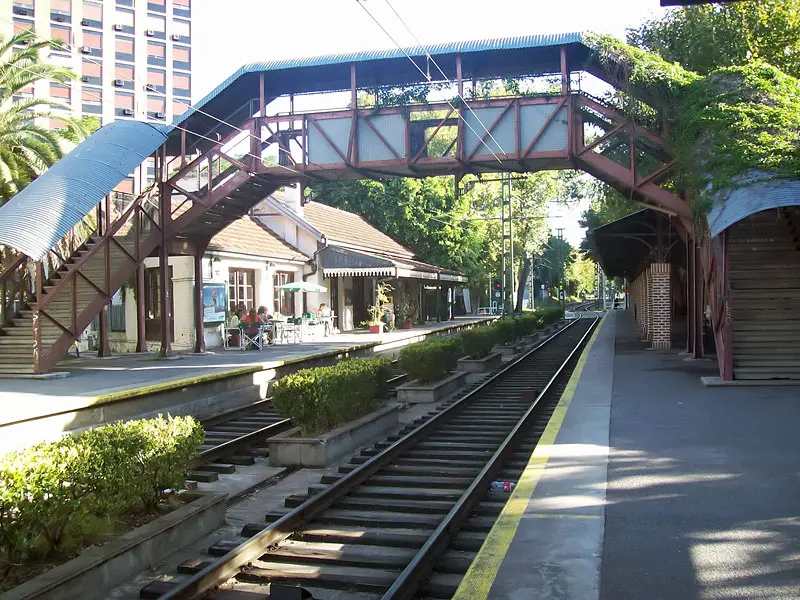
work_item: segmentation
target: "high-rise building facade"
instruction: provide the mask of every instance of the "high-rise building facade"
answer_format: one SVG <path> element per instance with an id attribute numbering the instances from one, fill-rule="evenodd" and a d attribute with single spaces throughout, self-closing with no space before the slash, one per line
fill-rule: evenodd
<path id="1" fill-rule="evenodd" d="M 60 47 L 52 49 L 45 58 L 49 62 L 71 68 L 79 78 L 67 85 L 41 80 L 20 95 L 51 98 L 68 107 L 71 116 L 94 115 L 105 124 L 117 119 L 132 119 L 167 123 L 180 114 L 191 104 L 191 0 L 0 0 L 0 31 L 7 36 L 20 30 L 33 28 L 38 37 L 60 41 Z M 117 190 L 126 193 L 138 193 L 153 173 L 141 172 L 122 183 Z M 50 126 L 58 129 L 60 109 L 53 109 Z"/>

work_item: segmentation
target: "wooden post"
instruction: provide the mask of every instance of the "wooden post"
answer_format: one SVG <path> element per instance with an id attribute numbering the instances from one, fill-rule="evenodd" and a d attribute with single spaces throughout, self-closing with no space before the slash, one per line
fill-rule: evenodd
<path id="1" fill-rule="evenodd" d="M 32 322 L 34 342 L 34 374 L 42 374 L 42 354 L 41 329 L 41 313 L 39 307 L 42 299 L 43 291 L 44 273 L 42 261 L 37 261 L 35 267 L 35 282 L 36 304 L 35 302 L 32 318 Z"/>
<path id="2" fill-rule="evenodd" d="M 437 273 L 437 283 L 436 306 L 436 319 L 437 323 L 441 321 L 441 291 L 442 293 L 440 273 Z"/>
<path id="3" fill-rule="evenodd" d="M 462 58 L 460 53 L 456 57 L 456 65 L 457 87 L 458 96 L 463 98 L 463 83 L 462 62 Z"/>
<path id="4" fill-rule="evenodd" d="M 145 325 L 146 310 L 145 299 L 145 266 L 141 263 L 137 266 L 135 278 L 136 313 L 137 337 L 136 352 L 147 352 Z"/>
<path id="5" fill-rule="evenodd" d="M 108 193 L 104 198 L 103 221 L 103 234 L 105 246 L 104 265 L 104 286 L 106 295 L 104 305 L 99 315 L 99 336 L 98 357 L 107 357 L 111 355 L 109 340 L 109 311 L 108 306 L 111 300 L 111 242 L 109 234 L 110 228 L 110 196 Z"/>
<path id="6" fill-rule="evenodd" d="M 567 48 L 563 45 L 560 50 L 561 66 L 561 89 L 562 95 L 567 95 L 570 90 L 570 84 L 569 71 L 567 57 Z"/>
<path id="7" fill-rule="evenodd" d="M 161 155 L 157 162 L 156 176 L 159 190 L 159 204 L 161 227 L 161 243 L 159 249 L 159 310 L 161 317 L 161 339 L 160 356 L 164 357 L 170 354 L 171 347 L 170 330 L 170 287 L 169 264 L 169 223 L 171 216 L 171 194 L 169 186 L 163 180 L 163 159 Z M 211 182 L 211 166 L 209 162 L 209 185 Z"/>
<path id="8" fill-rule="evenodd" d="M 354 111 L 357 110 L 357 83 L 356 64 L 352 62 L 350 66 L 351 76 L 351 107 Z"/>
<path id="9" fill-rule="evenodd" d="M 203 294 L 203 275 L 202 262 L 207 243 L 197 243 L 194 259 L 194 320 L 195 336 L 194 353 L 204 353 L 206 349 L 204 338 L 204 317 Z"/>

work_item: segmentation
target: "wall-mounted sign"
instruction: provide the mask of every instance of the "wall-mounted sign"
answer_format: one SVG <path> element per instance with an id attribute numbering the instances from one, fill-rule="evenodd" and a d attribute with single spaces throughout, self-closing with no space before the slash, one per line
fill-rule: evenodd
<path id="1" fill-rule="evenodd" d="M 203 319 L 204 323 L 216 323 L 225 322 L 226 318 L 227 300 L 227 284 L 219 283 L 207 282 L 203 284 Z"/>

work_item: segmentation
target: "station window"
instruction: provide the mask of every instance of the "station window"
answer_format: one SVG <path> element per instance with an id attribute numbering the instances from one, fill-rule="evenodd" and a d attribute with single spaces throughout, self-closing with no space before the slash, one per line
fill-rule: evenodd
<path id="1" fill-rule="evenodd" d="M 83 30 L 82 35 L 82 46 L 81 50 L 83 53 L 87 53 L 93 56 L 102 56 L 102 34 L 95 32 Z"/>
<path id="2" fill-rule="evenodd" d="M 153 37 L 157 39 L 165 39 L 166 24 L 164 16 L 148 14 L 147 16 L 145 28 L 149 37 Z"/>
<path id="3" fill-rule="evenodd" d="M 13 14 L 25 16 L 34 16 L 34 0 L 14 0 L 12 7 Z"/>
<path id="4" fill-rule="evenodd" d="M 51 0 L 50 4 L 51 14 L 51 20 L 54 20 L 58 22 L 70 22 L 72 4 L 71 0 Z"/>
<path id="5" fill-rule="evenodd" d="M 134 89 L 135 72 L 134 67 L 130 65 L 115 64 L 114 73 L 114 86 L 125 89 Z"/>
<path id="6" fill-rule="evenodd" d="M 185 43 L 191 41 L 191 25 L 188 21 L 174 20 L 172 26 L 172 32 L 173 36 L 178 36 L 178 40 Z"/>
<path id="7" fill-rule="evenodd" d="M 72 41 L 72 35 L 70 26 L 56 25 L 51 25 L 50 38 L 57 41 L 60 47 L 54 47 L 53 52 L 70 52 Z"/>
<path id="8" fill-rule="evenodd" d="M 173 118 L 177 117 L 184 113 L 188 109 L 189 105 L 188 102 L 183 102 L 177 99 L 173 101 L 172 107 L 173 113 Z"/>
<path id="9" fill-rule="evenodd" d="M 102 27 L 103 19 L 103 7 L 101 3 L 87 0 L 84 0 L 83 5 L 83 10 L 82 25 L 100 28 Z"/>
<path id="10" fill-rule="evenodd" d="M 62 120 L 57 118 L 53 118 L 49 118 L 48 129 L 55 131 L 62 130 L 66 129 L 67 127 L 66 123 Z"/>
<path id="11" fill-rule="evenodd" d="M 173 49 L 173 68 L 185 70 L 190 70 L 191 64 L 190 47 L 174 46 Z"/>
<path id="12" fill-rule="evenodd" d="M 116 0 L 116 4 L 119 6 L 134 7 L 134 0 Z"/>
<path id="13" fill-rule="evenodd" d="M 134 55 L 135 41 L 131 38 L 127 38 L 117 37 L 115 40 L 115 58 L 118 60 L 123 60 L 133 62 L 134 60 Z"/>
<path id="14" fill-rule="evenodd" d="M 65 85 L 54 83 L 50 83 L 49 95 L 55 101 L 62 104 L 71 104 L 71 88 L 69 85 Z"/>
<path id="15" fill-rule="evenodd" d="M 82 91 L 82 113 L 101 114 L 102 112 L 102 89 L 98 88 L 88 88 L 84 87 Z"/>
<path id="16" fill-rule="evenodd" d="M 166 0 L 148 0 L 147 5 L 148 10 L 162 13 L 166 12 Z"/>
<path id="17" fill-rule="evenodd" d="M 133 11 L 117 9 L 114 16 L 114 30 L 118 32 L 130 33 L 134 32 L 135 17 Z"/>
<path id="18" fill-rule="evenodd" d="M 173 94 L 175 95 L 189 97 L 191 96 L 191 83 L 189 74 L 177 73 L 173 73 Z"/>
<path id="19" fill-rule="evenodd" d="M 30 29 L 34 29 L 34 23 L 28 20 L 13 18 L 13 34 L 15 35 L 23 31 Z"/>
<path id="20" fill-rule="evenodd" d="M 173 12 L 175 16 L 191 17 L 191 7 L 190 0 L 173 0 Z"/>
<path id="21" fill-rule="evenodd" d="M 135 107 L 134 100 L 134 95 L 130 93 L 116 92 L 115 95 L 115 115 L 125 117 L 134 117 L 134 111 Z"/>
<path id="22" fill-rule="evenodd" d="M 160 120 L 165 120 L 166 116 L 166 101 L 163 97 L 147 95 L 147 114 L 148 118 Z"/>
<path id="23" fill-rule="evenodd" d="M 150 69 L 147 70 L 147 87 L 148 91 L 158 91 L 156 92 L 166 93 L 166 75 L 165 71 Z"/>
<path id="24" fill-rule="evenodd" d="M 290 272 L 283 272 L 279 271 L 275 273 L 274 282 L 274 305 L 276 311 L 283 315 L 294 315 L 294 298 L 295 294 L 292 292 L 287 292 L 278 288 L 283 285 L 294 282 L 294 273 Z"/>
<path id="25" fill-rule="evenodd" d="M 166 47 L 164 43 L 148 41 L 147 46 L 148 64 L 156 66 L 166 66 Z"/>
<path id="26" fill-rule="evenodd" d="M 255 306 L 255 299 L 254 295 L 255 285 L 255 271 L 251 269 L 230 268 L 229 272 L 229 311 L 232 315 L 237 307 L 240 303 L 245 305 L 247 310 Z"/>
<path id="27" fill-rule="evenodd" d="M 82 63 L 82 69 L 81 73 L 83 82 L 95 85 L 102 85 L 102 68 L 101 64 L 93 61 L 84 60 Z"/>

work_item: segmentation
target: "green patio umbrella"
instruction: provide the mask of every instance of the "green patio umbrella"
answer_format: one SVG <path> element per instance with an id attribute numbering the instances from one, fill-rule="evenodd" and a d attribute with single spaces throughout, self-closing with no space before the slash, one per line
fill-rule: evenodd
<path id="1" fill-rule="evenodd" d="M 328 291 L 326 287 L 316 284 L 303 281 L 289 283 L 279 286 L 279 289 L 290 292 L 323 292 Z"/>

